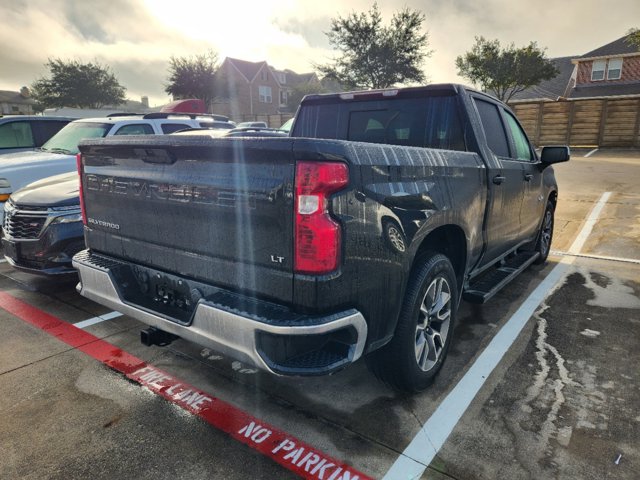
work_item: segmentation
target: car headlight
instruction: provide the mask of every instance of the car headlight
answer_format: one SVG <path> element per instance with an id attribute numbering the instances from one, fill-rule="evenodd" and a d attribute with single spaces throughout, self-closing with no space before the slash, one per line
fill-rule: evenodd
<path id="1" fill-rule="evenodd" d="M 0 189 L 10 189 L 11 187 L 10 182 L 5 178 L 0 178 Z M 6 202 L 9 198 L 11 192 L 1 192 L 0 195 L 0 202 Z"/>
<path id="2" fill-rule="evenodd" d="M 80 212 L 76 212 L 78 213 L 73 213 L 61 216 L 55 217 L 51 223 L 68 224 L 66 223 L 82 222 L 82 217 Z"/>

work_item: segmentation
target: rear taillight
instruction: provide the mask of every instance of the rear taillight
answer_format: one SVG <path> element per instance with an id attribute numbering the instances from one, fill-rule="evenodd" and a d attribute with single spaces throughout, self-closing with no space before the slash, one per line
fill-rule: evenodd
<path id="1" fill-rule="evenodd" d="M 317 274 L 324 274 L 337 269 L 340 261 L 341 239 L 340 225 L 328 214 L 328 197 L 333 193 L 345 187 L 349 180 L 348 169 L 345 163 L 329 162 L 297 162 L 296 167 L 295 189 L 296 193 L 295 204 L 295 257 L 294 268 L 296 273 Z"/>
<path id="2" fill-rule="evenodd" d="M 76 156 L 78 175 L 79 173 L 79 197 L 81 212 L 82 220 L 84 225 L 87 225 L 87 220 L 85 206 L 83 191 L 82 181 L 83 173 L 83 169 L 82 158 L 80 152 Z"/>

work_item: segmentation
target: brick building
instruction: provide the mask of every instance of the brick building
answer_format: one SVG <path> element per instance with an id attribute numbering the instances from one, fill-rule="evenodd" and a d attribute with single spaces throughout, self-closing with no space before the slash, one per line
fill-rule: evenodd
<path id="1" fill-rule="evenodd" d="M 624 36 L 608 44 L 587 53 L 573 60 L 575 67 L 575 84 L 570 94 L 570 98 L 582 98 L 636 95 L 640 95 L 640 50 L 628 41 L 628 37 Z"/>
<path id="2" fill-rule="evenodd" d="M 550 59 L 558 67 L 559 73 L 555 78 L 542 82 L 538 85 L 518 93 L 512 98 L 511 103 L 516 103 L 520 101 L 571 99 L 640 96 L 640 50 L 628 41 L 628 36 L 627 35 L 583 55 Z"/>
<path id="3" fill-rule="evenodd" d="M 225 98 L 215 99 L 212 103 L 214 113 L 226 115 L 233 119 L 239 120 L 246 116 L 273 115 L 284 113 L 290 113 L 292 109 L 288 102 L 288 97 L 295 86 L 301 83 L 307 83 L 318 82 L 315 73 L 298 74 L 290 70 L 276 70 L 265 61 L 257 62 L 252 62 L 227 57 L 222 63 L 216 75 L 219 87 L 226 90 Z"/>

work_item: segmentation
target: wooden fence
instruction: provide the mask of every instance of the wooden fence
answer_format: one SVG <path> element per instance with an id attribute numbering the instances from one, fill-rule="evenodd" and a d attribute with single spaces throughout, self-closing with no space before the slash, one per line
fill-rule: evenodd
<path id="1" fill-rule="evenodd" d="M 600 147 L 640 147 L 640 98 L 629 98 L 625 99 L 597 99 L 525 102 L 510 105 L 535 145 L 540 146 L 556 144 L 565 144 L 573 146 Z"/>

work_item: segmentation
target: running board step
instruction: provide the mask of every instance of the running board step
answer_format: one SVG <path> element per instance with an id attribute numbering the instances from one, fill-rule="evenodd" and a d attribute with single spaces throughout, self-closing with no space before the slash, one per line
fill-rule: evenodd
<path id="1" fill-rule="evenodd" d="M 463 293 L 463 299 L 471 303 L 481 304 L 486 302 L 519 274 L 536 260 L 539 256 L 539 252 L 523 252 L 515 255 L 507 259 L 496 268 L 491 269 L 472 280 Z"/>

